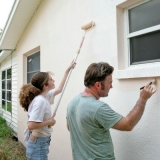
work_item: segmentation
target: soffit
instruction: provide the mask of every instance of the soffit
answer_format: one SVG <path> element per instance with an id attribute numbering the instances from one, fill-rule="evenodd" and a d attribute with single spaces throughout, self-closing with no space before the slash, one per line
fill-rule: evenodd
<path id="1" fill-rule="evenodd" d="M 37 9 L 40 4 L 42 0 L 15 0 L 11 11 L 5 26 L 4 29 L 3 33 L 0 39 L 0 50 L 11 49 L 11 50 L 15 49 L 17 44 L 21 37 L 28 24 L 32 18 Z"/>

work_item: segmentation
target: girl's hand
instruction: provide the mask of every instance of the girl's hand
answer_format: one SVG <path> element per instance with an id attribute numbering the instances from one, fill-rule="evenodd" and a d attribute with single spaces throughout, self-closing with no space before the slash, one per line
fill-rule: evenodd
<path id="1" fill-rule="evenodd" d="M 55 117 L 51 117 L 48 121 L 48 126 L 54 126 L 56 122 L 57 121 L 53 118 Z"/>
<path id="2" fill-rule="evenodd" d="M 74 69 L 76 65 L 76 62 L 73 60 L 67 69 L 69 71 L 72 67 Z"/>

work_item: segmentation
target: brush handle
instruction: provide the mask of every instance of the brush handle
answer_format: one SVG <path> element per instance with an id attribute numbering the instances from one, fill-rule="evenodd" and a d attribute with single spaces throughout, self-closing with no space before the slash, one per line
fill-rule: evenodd
<path id="1" fill-rule="evenodd" d="M 56 113 L 58 108 L 63 95 L 63 94 L 68 82 L 73 69 L 71 67 L 71 69 L 67 77 L 66 81 L 64 85 L 59 99 L 57 104 L 56 105 L 55 109 L 52 116 L 54 116 Z M 83 44 L 85 38 L 86 30 L 84 33 L 84 37 L 83 35 L 79 48 L 75 57 L 74 59 L 75 63 L 81 50 L 81 48 Z M 86 29 L 87 28 L 88 29 L 87 27 L 91 28 L 90 27 L 89 25 L 84 29 Z M 94 23 L 92 23 L 92 28 L 94 25 Z M 51 128 L 51 126 L 48 126 L 48 128 Z"/>
<path id="2" fill-rule="evenodd" d="M 71 68 L 66 80 L 66 81 L 63 87 L 60 98 L 59 99 L 57 104 L 56 105 L 55 109 L 53 113 L 53 116 L 56 114 L 58 107 L 62 98 L 63 94 L 68 82 L 73 69 Z M 83 44 L 85 37 L 85 32 L 84 35 L 82 38 L 79 49 L 77 52 L 77 53 L 74 59 L 74 61 L 75 63 L 77 59 L 80 52 L 80 50 Z"/>
<path id="3" fill-rule="evenodd" d="M 144 86 L 140 88 L 140 90 L 144 89 L 145 86 Z M 152 83 L 151 81 L 149 85 L 153 84 Z"/>
<path id="4" fill-rule="evenodd" d="M 68 82 L 73 69 L 71 68 L 68 75 L 64 85 L 59 99 L 57 103 L 54 111 L 52 116 L 56 115 L 57 110 L 59 106 L 61 100 L 66 87 Z M 79 54 L 77 54 L 74 60 L 74 62 L 76 62 L 78 55 Z M 48 126 L 48 128 L 51 128 L 51 126 Z"/>

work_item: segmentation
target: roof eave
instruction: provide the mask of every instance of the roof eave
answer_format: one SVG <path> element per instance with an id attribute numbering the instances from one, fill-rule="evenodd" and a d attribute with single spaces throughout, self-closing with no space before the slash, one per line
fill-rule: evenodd
<path id="1" fill-rule="evenodd" d="M 5 55 L 4 53 L 3 57 L 8 56 L 9 51 L 6 54 L 6 50 L 14 50 L 16 47 L 23 33 L 33 16 L 40 4 L 42 0 L 26 1 L 27 0 L 15 0 L 9 15 L 6 23 L 2 34 L 0 38 L 0 50 L 4 50 Z M 0 59 L 2 58 L 1 56 Z M 1 59 L 0 62 L 1 64 Z"/>

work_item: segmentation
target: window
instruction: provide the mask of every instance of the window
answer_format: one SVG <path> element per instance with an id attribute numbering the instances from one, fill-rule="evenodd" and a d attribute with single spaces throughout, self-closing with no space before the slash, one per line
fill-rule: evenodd
<path id="1" fill-rule="evenodd" d="M 30 83 L 32 76 L 36 73 L 40 71 L 40 52 L 37 52 L 27 57 L 27 83 Z"/>
<path id="2" fill-rule="evenodd" d="M 127 27 L 128 29 L 127 37 L 128 41 L 129 51 L 129 60 L 130 65 L 142 63 L 155 62 L 160 61 L 160 15 L 160 0 L 147 0 L 147 1 L 129 8 L 126 10 L 128 21 Z"/>
<path id="3" fill-rule="evenodd" d="M 2 80 L 1 82 L 2 86 L 1 84 L 2 88 L 2 92 L 1 90 L 2 94 L 1 93 L 2 97 L 2 101 L 1 105 L 2 103 L 2 108 L 6 111 L 10 112 L 11 114 L 12 110 L 11 98 L 12 88 L 11 78 L 12 76 L 12 72 L 11 68 L 3 71 L 2 72 Z"/>

